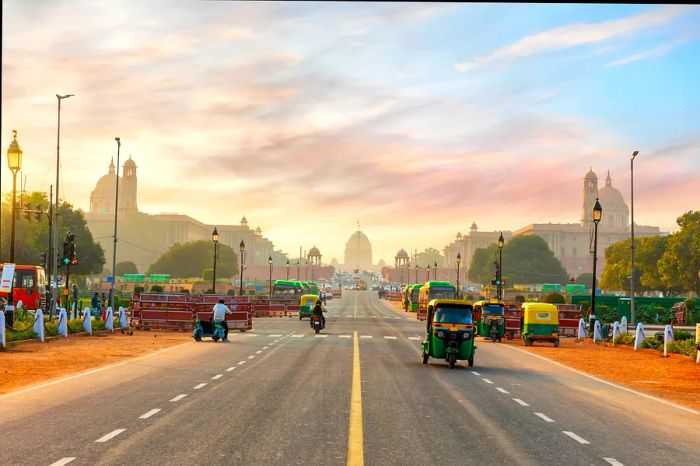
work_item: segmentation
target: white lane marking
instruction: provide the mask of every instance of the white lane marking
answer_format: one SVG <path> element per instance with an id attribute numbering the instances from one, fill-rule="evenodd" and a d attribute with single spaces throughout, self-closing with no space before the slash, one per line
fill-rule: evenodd
<path id="1" fill-rule="evenodd" d="M 236 364 L 241 365 L 246 363 L 246 361 L 244 360 L 242 361 L 240 361 Z"/>
<path id="2" fill-rule="evenodd" d="M 362 318 L 366 317 L 363 315 L 358 315 L 357 317 Z"/>
<path id="3" fill-rule="evenodd" d="M 473 374 L 477 376 L 479 376 L 482 374 L 478 373 L 480 372 L 472 371 L 472 375 Z"/>
<path id="4" fill-rule="evenodd" d="M 216 380 L 224 376 L 222 375 L 224 374 L 218 374 L 216 375 L 211 378 L 212 380 Z"/>
<path id="5" fill-rule="evenodd" d="M 258 354 L 262 353 L 262 350 L 258 350 L 257 352 L 256 350 L 256 354 Z"/>
<path id="6" fill-rule="evenodd" d="M 398 338 L 395 336 L 384 336 L 385 339 L 391 340 L 395 340 Z"/>
<path id="7" fill-rule="evenodd" d="M 400 320 L 403 318 L 399 317 L 394 317 L 395 320 Z"/>
<path id="8" fill-rule="evenodd" d="M 419 341 L 422 339 L 419 337 L 408 337 L 409 340 L 414 340 L 415 342 L 415 340 Z"/>
<path id="9" fill-rule="evenodd" d="M 385 319 L 392 319 L 392 317 L 386 316 L 382 317 Z M 374 315 L 373 317 L 375 317 Z"/>
<path id="10" fill-rule="evenodd" d="M 201 383 L 193 387 L 193 389 L 198 390 L 202 388 L 208 384 L 206 383 Z"/>
<path id="11" fill-rule="evenodd" d="M 63 466 L 70 463 L 71 462 L 77 458 L 75 457 L 65 457 L 51 464 L 50 466 Z"/>
<path id="12" fill-rule="evenodd" d="M 263 349 L 263 350 L 268 349 L 268 346 L 264 346 Z"/>
<path id="13" fill-rule="evenodd" d="M 352 336 L 350 335 L 339 335 L 339 338 L 352 338 Z"/>
<path id="14" fill-rule="evenodd" d="M 555 421 L 544 414 L 542 413 L 536 412 L 535 415 L 539 417 L 545 421 L 550 423 L 554 423 Z"/>
<path id="15" fill-rule="evenodd" d="M 693 414 L 700 415 L 700 411 L 694 410 L 644 393 L 622 386 L 616 384 L 570 367 L 534 353 L 508 345 L 503 345 L 503 347 L 518 351 L 528 355 L 545 361 L 599 382 L 633 394 L 659 402 Z"/>
<path id="16" fill-rule="evenodd" d="M 603 458 L 605 461 L 614 466 L 624 466 L 623 463 L 620 462 L 614 458 Z"/>
<path id="17" fill-rule="evenodd" d="M 582 444 L 589 444 L 591 443 L 576 434 L 570 431 L 562 431 L 563 433 L 573 439 Z"/>
<path id="18" fill-rule="evenodd" d="M 303 334 L 295 335 L 297 334 L 293 335 L 292 334 L 292 338 L 303 338 L 304 336 Z"/>
<path id="19" fill-rule="evenodd" d="M 272 346 L 276 343 L 273 343 L 275 342 L 271 343 L 268 345 Z"/>
<path id="20" fill-rule="evenodd" d="M 170 402 L 176 402 L 182 399 L 188 395 L 186 394 L 181 394 L 177 396 L 170 400 Z"/>
<path id="21" fill-rule="evenodd" d="M 482 379 L 485 383 L 492 384 L 494 383 L 490 380 L 486 378 L 482 378 Z"/>
<path id="22" fill-rule="evenodd" d="M 374 337 L 372 336 L 366 335 L 362 335 L 358 338 L 363 339 L 368 338 L 370 339 Z"/>
<path id="23" fill-rule="evenodd" d="M 185 345 L 195 343 L 193 342 L 186 342 L 141 356 L 125 361 L 113 364 L 90 370 L 73 375 L 51 381 L 2 395 L 0 395 L 0 399 L 12 397 L 21 394 L 64 382 L 70 380 L 89 375 L 123 365 L 146 358 L 154 356 L 178 348 Z"/>
<path id="24" fill-rule="evenodd" d="M 252 359 L 255 358 L 255 355 L 252 355 L 248 357 L 248 359 Z"/>
<path id="25" fill-rule="evenodd" d="M 497 390 L 502 393 L 507 394 L 509 394 L 509 392 L 503 388 L 501 387 L 496 387 L 496 391 Z"/>
<path id="26" fill-rule="evenodd" d="M 319 334 L 315 335 L 313 335 L 317 338 L 327 338 L 328 335 L 324 335 Z"/>
<path id="27" fill-rule="evenodd" d="M 250 333 L 252 334 L 246 334 L 247 337 L 254 337 L 258 336 L 258 334 L 254 334 Z"/>
<path id="28" fill-rule="evenodd" d="M 517 403 L 522 406 L 530 406 L 529 404 L 518 398 L 513 398 L 513 400 Z"/>
<path id="29" fill-rule="evenodd" d="M 350 315 L 346 315 L 346 317 L 350 317 L 350 318 L 354 316 L 351 314 Z"/>
<path id="30" fill-rule="evenodd" d="M 96 440 L 95 443 L 104 443 L 115 437 L 125 431 L 127 429 L 117 429 L 113 431 Z"/>
<path id="31" fill-rule="evenodd" d="M 277 338 L 282 337 L 282 335 L 280 334 L 272 334 L 268 336 L 270 337 Z"/>
<path id="32" fill-rule="evenodd" d="M 139 419 L 146 419 L 161 411 L 160 407 L 149 411 L 140 416 L 139 415 Z"/>
<path id="33" fill-rule="evenodd" d="M 234 370 L 235 370 L 235 368 L 237 367 L 233 366 L 231 367 L 230 367 L 225 370 L 226 372 L 230 372 Z"/>

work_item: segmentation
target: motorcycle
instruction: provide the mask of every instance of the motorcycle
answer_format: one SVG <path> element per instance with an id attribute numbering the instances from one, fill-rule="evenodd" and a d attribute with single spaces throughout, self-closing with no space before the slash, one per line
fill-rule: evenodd
<path id="1" fill-rule="evenodd" d="M 203 337 L 211 337 L 213 341 L 224 340 L 225 332 L 225 328 L 221 322 L 213 322 L 210 320 L 201 320 L 197 316 L 195 328 L 193 332 L 193 338 L 197 341 L 201 341 Z"/>
<path id="2" fill-rule="evenodd" d="M 320 333 L 320 332 L 324 327 L 321 320 L 321 317 L 315 315 L 311 317 L 311 328 L 313 328 L 316 334 Z"/>

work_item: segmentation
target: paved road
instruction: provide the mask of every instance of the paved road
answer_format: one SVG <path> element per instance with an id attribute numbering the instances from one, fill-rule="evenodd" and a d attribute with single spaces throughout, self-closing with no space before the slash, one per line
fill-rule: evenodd
<path id="1" fill-rule="evenodd" d="M 478 464 L 627 465 L 700 464 L 700 415 L 582 375 L 510 346 L 479 341 L 474 368 L 448 369 L 442 361 L 420 362 L 419 341 L 423 327 L 412 315 L 398 312 L 371 292 L 346 292 L 342 299 L 330 302 L 327 331 L 320 336 L 313 335 L 306 320 L 264 319 L 255 321 L 253 334 L 235 334 L 230 343 L 193 342 L 55 384 L 0 397 L 0 465 L 69 464 L 348 464 L 359 458 L 369 465 Z"/>

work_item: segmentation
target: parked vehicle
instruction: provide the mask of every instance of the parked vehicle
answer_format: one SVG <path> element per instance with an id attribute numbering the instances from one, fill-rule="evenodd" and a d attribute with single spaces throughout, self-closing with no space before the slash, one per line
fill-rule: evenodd
<path id="1" fill-rule="evenodd" d="M 522 303 L 523 315 L 521 326 L 521 333 L 525 346 L 531 346 L 534 341 L 545 341 L 552 342 L 556 348 L 559 346 L 559 323 L 557 307 L 553 304 L 545 303 Z"/>
<path id="2" fill-rule="evenodd" d="M 472 305 L 462 300 L 448 299 L 435 299 L 430 301 L 427 307 L 427 313 L 426 336 L 422 343 L 422 364 L 427 364 L 430 357 L 444 359 L 448 364 L 453 369 L 458 360 L 467 360 L 469 368 L 473 366 L 476 349 L 472 316 Z"/>
<path id="3" fill-rule="evenodd" d="M 39 266 L 29 265 L 16 265 L 15 268 L 13 284 L 13 306 L 21 300 L 26 309 L 45 309 L 46 277 L 44 268 Z M 8 293 L 2 292 L 0 295 L 9 300 Z M 0 264 L 0 275 L 4 265 Z"/>

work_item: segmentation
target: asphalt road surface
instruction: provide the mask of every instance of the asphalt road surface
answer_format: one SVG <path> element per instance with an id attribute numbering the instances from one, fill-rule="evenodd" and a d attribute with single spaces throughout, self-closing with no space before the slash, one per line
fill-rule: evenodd
<path id="1" fill-rule="evenodd" d="M 143 357 L 0 397 L 0 465 L 102 464 L 217 464 L 332 465 L 355 464 L 382 465 L 521 465 L 700 465 L 700 413 L 598 380 L 510 346 L 479 341 L 473 369 L 462 363 L 451 371 L 443 361 L 433 360 L 426 366 L 421 363 L 419 344 L 425 326 L 409 314 L 397 311 L 370 291 L 347 291 L 341 300 L 329 301 L 327 329 L 320 335 L 314 335 L 305 319 L 256 319 L 253 332 L 231 334 L 231 343 L 191 342 Z"/>

